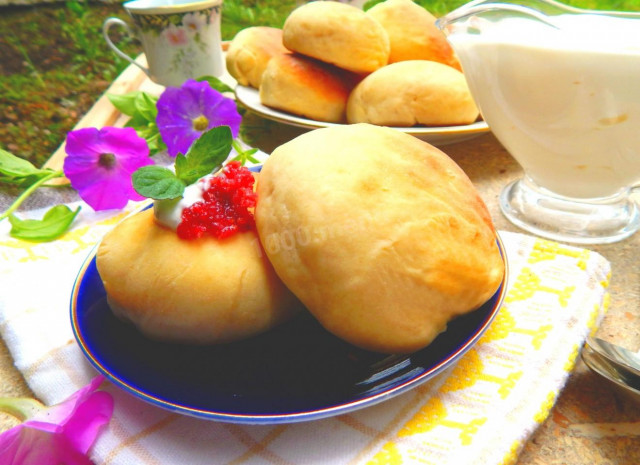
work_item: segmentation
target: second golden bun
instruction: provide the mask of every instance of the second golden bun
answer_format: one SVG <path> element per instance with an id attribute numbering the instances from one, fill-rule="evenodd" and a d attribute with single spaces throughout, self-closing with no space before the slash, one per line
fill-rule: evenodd
<path id="1" fill-rule="evenodd" d="M 264 71 L 259 91 L 260 101 L 264 105 L 318 121 L 335 122 L 344 122 L 346 117 L 346 106 L 351 91 L 355 83 L 354 77 L 349 73 L 326 63 L 297 54 L 287 53 L 273 57 Z"/>
<path id="2" fill-rule="evenodd" d="M 474 101 L 463 73 L 451 67 L 433 61 L 413 60 L 395 63 L 380 69 L 364 78 L 355 88 L 350 95 L 347 106 L 347 122 L 352 123 L 368 123 L 387 126 L 410 127 L 417 125 L 434 126 L 467 125 L 477 120 L 479 111 Z"/>
<path id="3" fill-rule="evenodd" d="M 294 10 L 287 18 L 283 27 L 283 43 L 289 50 L 306 55 L 356 73 L 369 73 L 387 64 L 390 49 L 388 36 L 382 26 L 358 8 L 337 2 L 329 1 L 315 1 L 303 5 Z"/>
<path id="4" fill-rule="evenodd" d="M 152 209 L 148 209 L 125 219 L 104 237 L 97 251 L 97 267 L 108 297 L 109 304 L 116 315 L 132 323 L 146 336 L 162 341 L 195 344 L 225 343 L 246 338 L 265 331 L 285 321 L 295 313 L 299 304 L 278 278 L 260 247 L 255 231 L 243 232 L 222 240 L 207 237 L 191 241 L 179 239 L 176 233 L 155 223 Z"/>
<path id="5" fill-rule="evenodd" d="M 389 63 L 410 60 L 429 60 L 439 62 L 461 70 L 460 64 L 452 48 L 443 32 L 436 25 L 436 18 L 424 8 L 409 0 L 387 0 L 369 9 L 366 13 L 382 25 L 389 37 L 390 43 L 390 52 Z"/>
<path id="6" fill-rule="evenodd" d="M 384 353 L 407 353 L 423 348 L 444 330 L 452 318 L 473 310 L 488 300 L 499 287 L 504 275 L 504 263 L 496 242 L 496 233 L 487 209 L 468 177 L 451 159 L 435 147 L 394 129 L 361 124 L 318 129 L 304 134 L 277 148 L 263 165 L 257 190 L 256 222 L 260 239 L 278 275 L 328 331 L 356 346 Z"/>
<path id="7" fill-rule="evenodd" d="M 288 52 L 282 43 L 282 30 L 277 28 L 261 26 L 246 28 L 238 32 L 230 44 L 226 56 L 226 65 L 230 75 L 236 79 L 239 84 L 259 89 L 261 78 L 269 60 L 275 55 Z"/>

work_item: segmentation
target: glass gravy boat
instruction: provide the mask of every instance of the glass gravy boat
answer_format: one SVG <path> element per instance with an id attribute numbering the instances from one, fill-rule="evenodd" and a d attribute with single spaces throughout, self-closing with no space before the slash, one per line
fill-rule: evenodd
<path id="1" fill-rule="evenodd" d="M 608 243 L 624 239 L 640 229 L 640 210 L 631 197 L 632 188 L 640 183 L 640 14 L 576 9 L 551 0 L 492 1 L 476 0 L 440 18 L 437 24 L 445 32 L 461 63 L 472 94 L 492 132 L 524 170 L 524 177 L 506 186 L 500 196 L 501 210 L 510 221 L 529 232 L 557 240 L 578 243 Z"/>

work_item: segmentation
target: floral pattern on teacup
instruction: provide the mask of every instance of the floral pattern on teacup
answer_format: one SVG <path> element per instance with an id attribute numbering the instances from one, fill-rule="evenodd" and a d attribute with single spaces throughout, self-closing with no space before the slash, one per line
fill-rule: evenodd
<path id="1" fill-rule="evenodd" d="M 202 53 L 207 54 L 213 45 L 205 30 L 220 13 L 220 5 L 203 10 L 192 12 L 169 14 L 132 14 L 132 19 L 143 34 L 150 34 L 166 41 L 170 59 L 169 68 L 166 72 L 172 73 L 179 72 L 189 74 L 194 74 L 199 65 Z"/>
<path id="2" fill-rule="evenodd" d="M 188 44 L 189 40 L 186 29 L 181 27 L 170 24 L 167 28 L 163 30 L 161 34 L 162 34 L 169 44 L 173 46 L 183 46 Z"/>
<path id="3" fill-rule="evenodd" d="M 209 24 L 214 14 L 219 15 L 221 7 L 219 4 L 210 8 L 195 12 L 167 14 L 135 14 L 131 15 L 133 21 L 140 29 L 143 33 L 152 32 L 158 35 L 162 34 L 164 30 L 172 26 L 179 27 L 183 27 L 188 30 L 197 32 L 204 26 Z"/>
<path id="4" fill-rule="evenodd" d="M 200 32 L 209 22 L 210 14 L 206 15 L 199 13 L 186 13 L 182 19 L 182 24 L 186 31 L 192 34 L 196 34 Z"/>

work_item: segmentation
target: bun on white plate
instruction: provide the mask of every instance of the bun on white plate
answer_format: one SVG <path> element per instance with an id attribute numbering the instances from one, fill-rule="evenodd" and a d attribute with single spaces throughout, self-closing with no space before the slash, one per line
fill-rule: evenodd
<path id="1" fill-rule="evenodd" d="M 230 74 L 239 84 L 257 89 L 259 88 L 263 72 L 272 56 L 288 52 L 282 43 L 282 30 L 277 28 L 261 26 L 244 28 L 236 34 L 229 46 L 226 56 L 226 65 Z"/>
<path id="2" fill-rule="evenodd" d="M 356 73 L 369 73 L 387 64 L 390 50 L 389 39 L 386 32 L 381 25 L 358 8 L 338 2 L 324 1 L 314 1 L 296 8 L 286 19 L 283 28 L 283 43 L 289 50 L 306 55 Z"/>
<path id="3" fill-rule="evenodd" d="M 348 98 L 356 82 L 354 76 L 346 71 L 320 61 L 299 54 L 287 53 L 273 57 L 264 71 L 259 92 L 260 100 L 263 105 L 315 120 L 338 123 L 346 121 L 346 109 Z"/>
<path id="4" fill-rule="evenodd" d="M 464 125 L 473 123 L 479 117 L 479 111 L 474 101 L 463 73 L 449 66 L 432 61 L 422 60 L 410 60 L 387 65 L 364 78 L 355 88 L 350 95 L 347 106 L 347 122 L 352 123 L 368 123 L 385 126 L 410 127 L 418 125 L 438 126 Z"/>
<path id="5" fill-rule="evenodd" d="M 390 52 L 389 63 L 411 60 L 427 60 L 439 62 L 453 67 L 461 71 L 461 66 L 453 49 L 447 40 L 445 35 L 436 25 L 436 17 L 424 8 L 410 0 L 387 0 L 370 8 L 366 13 L 382 25 L 389 37 L 390 43 Z"/>

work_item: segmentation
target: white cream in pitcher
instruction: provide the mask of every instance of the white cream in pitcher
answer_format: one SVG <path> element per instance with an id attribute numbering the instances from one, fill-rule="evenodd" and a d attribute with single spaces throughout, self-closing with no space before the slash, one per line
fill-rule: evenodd
<path id="1" fill-rule="evenodd" d="M 640 34 L 637 20 L 594 15 L 562 15 L 549 18 L 559 29 L 529 19 L 505 18 L 484 28 L 485 19 L 475 17 L 480 34 L 453 34 L 448 37 L 460 58 L 470 87 L 483 116 L 507 149 L 535 182 L 560 195 L 577 198 L 600 198 L 614 196 L 625 186 L 640 183 Z"/>

